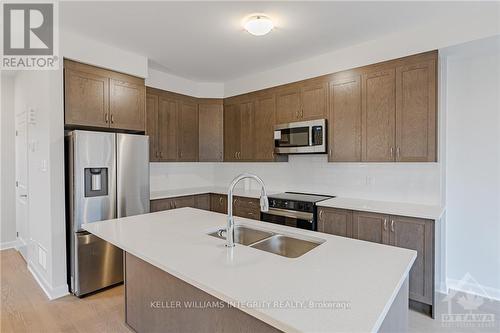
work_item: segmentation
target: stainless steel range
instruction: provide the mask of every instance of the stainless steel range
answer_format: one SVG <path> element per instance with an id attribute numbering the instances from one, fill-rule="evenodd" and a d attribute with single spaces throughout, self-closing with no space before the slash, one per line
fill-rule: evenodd
<path id="1" fill-rule="evenodd" d="M 261 220 L 267 222 L 305 229 L 310 230 L 317 230 L 317 210 L 316 203 L 335 197 L 334 196 L 320 195 L 294 192 L 287 192 L 268 196 L 269 200 L 269 208 L 268 212 L 261 212 Z"/>

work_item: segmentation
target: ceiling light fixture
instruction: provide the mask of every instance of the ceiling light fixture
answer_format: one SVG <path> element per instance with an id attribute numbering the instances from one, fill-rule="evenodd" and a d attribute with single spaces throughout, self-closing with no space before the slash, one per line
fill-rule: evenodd
<path id="1" fill-rule="evenodd" d="M 262 15 L 255 15 L 248 18 L 244 24 L 244 28 L 251 34 L 257 36 L 261 36 L 265 35 L 271 31 L 275 27 L 272 21 L 269 17 Z"/>

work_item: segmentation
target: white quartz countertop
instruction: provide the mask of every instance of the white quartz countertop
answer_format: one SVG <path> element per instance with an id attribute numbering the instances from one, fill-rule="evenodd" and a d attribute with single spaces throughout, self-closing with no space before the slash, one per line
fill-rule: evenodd
<path id="1" fill-rule="evenodd" d="M 161 269 L 226 302 L 240 304 L 241 310 L 283 331 L 291 332 L 370 332 L 378 330 L 409 271 L 416 257 L 416 251 L 373 243 L 235 217 L 234 223 L 306 239 L 324 240 L 322 244 L 300 257 L 292 259 L 238 244 L 232 249 L 225 248 L 225 241 L 207 234 L 226 225 L 226 215 L 192 208 L 177 209 L 87 224 L 82 225 L 84 229 Z M 333 304 L 348 304 L 349 308 L 331 308 Z"/>
<path id="2" fill-rule="evenodd" d="M 199 187 L 179 189 L 175 189 L 159 191 L 152 191 L 150 194 L 150 199 L 152 200 L 170 198 L 191 195 L 203 194 L 208 193 L 223 194 L 227 194 L 227 187 L 215 186 L 206 186 L 204 187 Z M 240 196 L 250 198 L 259 198 L 262 191 L 255 189 L 247 189 L 239 187 L 236 187 L 232 193 L 236 196 Z M 278 193 L 277 191 L 267 190 L 268 195 Z"/>
<path id="3" fill-rule="evenodd" d="M 444 212 L 444 208 L 438 205 L 430 205 L 407 203 L 370 200 L 351 198 L 336 197 L 317 203 L 317 206 L 363 211 L 394 215 L 413 217 L 426 219 L 439 220 Z"/>

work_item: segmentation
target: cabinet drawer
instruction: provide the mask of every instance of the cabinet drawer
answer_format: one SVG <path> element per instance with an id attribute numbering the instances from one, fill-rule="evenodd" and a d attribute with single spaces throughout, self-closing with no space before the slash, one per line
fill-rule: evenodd
<path id="1" fill-rule="evenodd" d="M 248 198 L 242 197 L 235 197 L 233 200 L 233 211 L 235 216 L 238 216 L 258 220 L 260 220 L 260 203 L 259 199 Z"/>

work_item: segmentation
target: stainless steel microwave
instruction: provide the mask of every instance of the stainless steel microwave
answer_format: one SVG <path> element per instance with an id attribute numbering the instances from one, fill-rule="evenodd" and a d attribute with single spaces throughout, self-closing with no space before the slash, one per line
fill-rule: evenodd
<path id="1" fill-rule="evenodd" d="M 274 131 L 275 153 L 280 154 L 291 154 L 314 153 L 327 153 L 326 140 L 326 119 L 320 119 L 316 120 L 298 122 L 276 125 Z"/>

